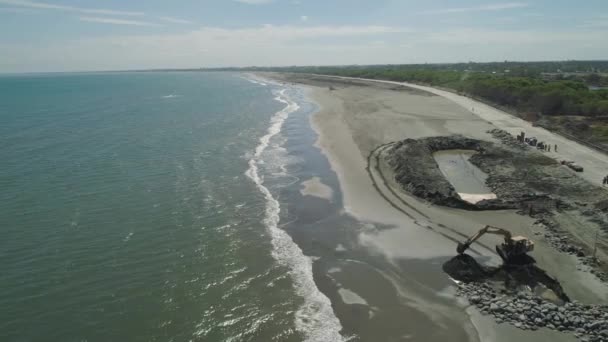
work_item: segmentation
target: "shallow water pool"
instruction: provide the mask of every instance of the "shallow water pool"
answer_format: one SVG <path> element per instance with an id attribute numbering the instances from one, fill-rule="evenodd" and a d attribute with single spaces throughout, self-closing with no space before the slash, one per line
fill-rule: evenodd
<path id="1" fill-rule="evenodd" d="M 463 200 L 472 203 L 476 203 L 485 199 L 493 199 L 497 196 L 487 187 L 485 183 L 487 175 L 473 164 L 469 162 L 469 158 L 476 152 L 472 150 L 446 150 L 434 152 L 434 157 L 441 171 L 446 178 L 452 185 Z"/>

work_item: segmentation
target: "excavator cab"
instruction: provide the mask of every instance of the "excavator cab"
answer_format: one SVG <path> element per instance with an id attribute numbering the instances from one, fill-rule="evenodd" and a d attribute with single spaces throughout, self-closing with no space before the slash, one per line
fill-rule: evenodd
<path id="1" fill-rule="evenodd" d="M 505 264 L 521 264 L 534 262 L 534 259 L 526 254 L 534 250 L 534 242 L 523 236 L 512 236 L 510 232 L 504 229 L 487 225 L 464 242 L 458 244 L 457 249 L 458 254 L 463 254 L 468 249 L 470 245 L 486 233 L 491 234 L 502 235 L 504 238 L 504 242 L 496 246 L 496 251 Z"/>
<path id="2" fill-rule="evenodd" d="M 496 251 L 499 255 L 505 264 L 516 264 L 527 263 L 531 259 L 526 254 L 534 250 L 534 243 L 526 237 L 520 236 L 511 237 L 510 242 L 506 241 L 501 244 L 496 246 Z"/>

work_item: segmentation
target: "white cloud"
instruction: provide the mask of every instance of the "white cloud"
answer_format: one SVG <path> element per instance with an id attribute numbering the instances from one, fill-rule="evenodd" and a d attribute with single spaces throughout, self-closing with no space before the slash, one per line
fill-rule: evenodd
<path id="1" fill-rule="evenodd" d="M 143 26 L 160 26 L 160 25 L 152 23 L 140 21 L 128 20 L 119 19 L 103 17 L 84 17 L 79 17 L 80 22 L 81 21 L 99 23 L 107 24 L 120 25 Z"/>
<path id="2" fill-rule="evenodd" d="M 122 11 L 108 9 L 88 8 L 54 4 L 43 2 L 24 0 L 0 0 L 0 5 L 10 5 L 19 7 L 4 8 L 0 8 L 0 12 L 25 13 L 35 10 L 53 10 L 85 14 L 90 14 L 114 16 L 146 16 L 144 12 Z M 111 18 L 89 17 L 78 18 L 83 21 L 85 21 L 113 24 L 143 26 L 163 26 L 147 22 L 126 20 Z M 191 21 L 179 18 L 168 16 L 161 16 L 156 19 L 169 23 L 178 24 L 194 24 Z"/>
<path id="3" fill-rule="evenodd" d="M 529 7 L 529 4 L 520 2 L 509 2 L 505 3 L 499 3 L 483 5 L 472 7 L 465 7 L 447 8 L 434 10 L 424 11 L 420 13 L 428 14 L 454 13 L 478 12 L 491 11 L 497 11 L 513 9 Z"/>
<path id="4" fill-rule="evenodd" d="M 539 13 L 527 12 L 529 13 L 523 13 L 522 16 L 526 17 L 539 18 L 544 17 L 547 15 Z"/>
<path id="5" fill-rule="evenodd" d="M 177 18 L 176 17 L 161 16 L 159 19 L 166 22 L 180 24 L 193 24 L 193 22 L 188 20 Z"/>
<path id="6" fill-rule="evenodd" d="M 600 15 L 587 19 L 584 23 L 580 25 L 580 27 L 587 28 L 608 28 L 608 15 Z"/>
<path id="7" fill-rule="evenodd" d="M 468 46 L 492 44 L 506 46 L 514 46 L 521 45 L 523 52 L 528 45 L 550 45 L 555 43 L 568 44 L 568 46 L 573 46 L 587 43 L 595 41 L 599 42 L 604 35 L 608 32 L 599 31 L 595 32 L 579 31 L 556 31 L 534 30 L 513 30 L 477 29 L 470 28 L 466 29 L 455 29 L 444 31 L 431 33 L 425 36 L 429 41 L 447 45 L 464 47 Z"/>
<path id="8" fill-rule="evenodd" d="M 185 33 L 128 35 L 92 38 L 88 37 L 76 41 L 36 44 L 19 43 L 0 45 L 0 72 L 99 70 L 236 66 L 359 64 L 407 63 L 477 61 L 526 60 L 602 59 L 608 54 L 608 45 L 604 44 L 608 29 L 565 30 L 496 30 L 479 28 L 428 30 L 413 31 L 403 27 L 369 26 L 268 26 L 233 29 L 206 27 Z"/>
<path id="9" fill-rule="evenodd" d="M 308 19 L 308 16 L 304 15 L 303 14 L 300 18 L 301 21 L 304 22 L 308 21 L 309 17 Z"/>
<path id="10" fill-rule="evenodd" d="M 120 11 L 105 9 L 95 9 L 53 4 L 41 2 L 25 0 L 0 0 L 0 4 L 30 8 L 41 9 L 55 10 L 81 13 L 90 14 L 113 15 L 126 16 L 142 16 L 145 14 L 141 12 L 124 11 Z"/>
<path id="11" fill-rule="evenodd" d="M 22 8 L 4 7 L 0 7 L 0 12 L 11 13 L 30 13 L 34 12 L 34 10 L 26 8 Z"/>
<path id="12" fill-rule="evenodd" d="M 262 4 L 267 4 L 272 2 L 275 0 L 233 0 L 240 3 L 257 5 Z"/>
<path id="13" fill-rule="evenodd" d="M 291 40 L 297 38 L 330 37 L 341 36 L 363 36 L 396 33 L 412 32 L 412 30 L 404 27 L 382 26 L 323 26 L 305 27 L 264 25 L 260 28 L 237 29 L 233 30 L 218 28 L 205 28 L 200 32 L 211 31 L 218 31 L 235 37 L 242 36 L 250 36 L 254 37 L 257 35 L 282 39 Z"/>

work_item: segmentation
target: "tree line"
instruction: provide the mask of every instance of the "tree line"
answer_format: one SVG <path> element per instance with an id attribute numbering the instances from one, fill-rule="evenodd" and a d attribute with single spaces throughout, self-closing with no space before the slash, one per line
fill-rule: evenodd
<path id="1" fill-rule="evenodd" d="M 291 68 L 286 71 L 326 74 L 333 75 L 418 83 L 449 88 L 458 92 L 481 98 L 496 104 L 513 108 L 521 112 L 532 112 L 544 115 L 577 115 L 593 117 L 608 116 L 608 89 L 591 90 L 586 79 L 591 75 L 571 77 L 556 77 L 550 80 L 543 79 L 541 75 L 527 76 L 520 76 L 502 72 L 496 73 L 444 70 L 417 69 L 389 66 L 378 66 L 358 67 L 309 67 Z M 602 83 L 605 77 L 598 75 L 599 79 L 593 79 L 598 83 Z"/>

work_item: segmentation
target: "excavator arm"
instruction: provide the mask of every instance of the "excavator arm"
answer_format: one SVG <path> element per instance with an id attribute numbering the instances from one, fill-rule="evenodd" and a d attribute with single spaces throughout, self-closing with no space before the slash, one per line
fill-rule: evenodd
<path id="1" fill-rule="evenodd" d="M 470 237 L 463 243 L 458 243 L 457 250 L 458 254 L 463 254 L 470 246 L 473 243 L 481 237 L 486 234 L 491 234 L 500 235 L 504 236 L 505 242 L 510 242 L 512 237 L 510 232 L 504 229 L 488 225 L 486 226 Z"/>

